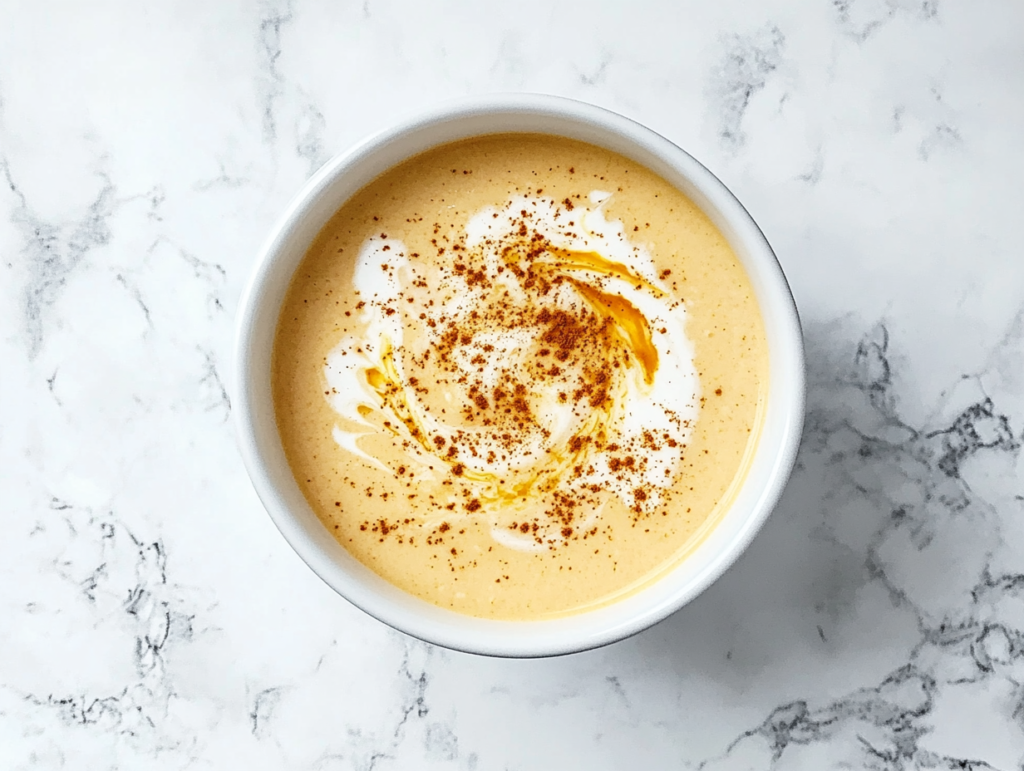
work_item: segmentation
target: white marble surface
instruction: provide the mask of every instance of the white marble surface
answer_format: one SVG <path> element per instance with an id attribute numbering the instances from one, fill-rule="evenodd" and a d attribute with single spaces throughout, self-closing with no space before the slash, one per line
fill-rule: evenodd
<path id="1" fill-rule="evenodd" d="M 1024 765 L 1024 260 L 1021 247 L 1024 164 L 1024 6 L 1017 0 L 799 0 L 621 3 L 327 2 L 77 2 L 15 0 L 0 7 L 0 561 L 0 769 L 249 769 L 1020 769 Z M 764 228 L 790 277 L 806 326 L 810 372 L 809 416 L 799 467 L 776 514 L 742 561 L 700 599 L 651 631 L 605 649 L 553 661 L 493 661 L 435 649 L 392 632 L 336 597 L 292 554 L 256 500 L 236 452 L 230 417 L 232 317 L 258 247 L 278 212 L 318 164 L 394 118 L 447 97 L 498 90 L 535 90 L 582 98 L 639 119 L 691 151 L 733 188 Z"/>

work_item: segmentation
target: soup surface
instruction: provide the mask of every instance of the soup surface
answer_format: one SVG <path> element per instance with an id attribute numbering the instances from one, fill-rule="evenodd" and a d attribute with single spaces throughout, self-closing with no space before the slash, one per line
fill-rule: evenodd
<path id="1" fill-rule="evenodd" d="M 499 619 L 545 619 L 598 607 L 648 584 L 690 552 L 722 515 L 744 475 L 757 439 L 769 374 L 763 321 L 747 276 L 723 236 L 688 198 L 648 169 L 607 150 L 572 140 L 539 134 L 502 134 L 469 139 L 435 148 L 386 172 L 345 203 L 320 233 L 293 278 L 279 320 L 273 358 L 273 391 L 279 433 L 295 478 L 318 517 L 353 556 L 394 585 L 433 604 L 471 615 Z"/>

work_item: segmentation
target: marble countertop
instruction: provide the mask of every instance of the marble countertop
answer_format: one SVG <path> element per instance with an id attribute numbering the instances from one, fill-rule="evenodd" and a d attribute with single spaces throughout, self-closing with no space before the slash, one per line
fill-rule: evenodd
<path id="1" fill-rule="evenodd" d="M 0 480 L 0 769 L 632 769 L 1021 769 L 1024 759 L 1024 258 L 1021 248 L 1024 165 L 1024 6 L 1014 0 L 799 0 L 621 3 L 328 2 L 324 0 L 6 3 L 0 11 Z M 236 451 L 230 412 L 233 319 L 241 290 L 270 224 L 313 169 L 366 134 L 443 98 L 504 90 L 538 90 L 588 100 L 640 120 L 692 152 L 730 185 L 760 223 L 789 275 L 805 325 L 810 375 L 808 419 L 797 470 L 775 515 L 740 562 L 697 601 L 650 631 L 605 649 L 554 660 L 495 661 L 437 649 L 390 630 L 338 598 L 291 552 L 257 501 Z"/>

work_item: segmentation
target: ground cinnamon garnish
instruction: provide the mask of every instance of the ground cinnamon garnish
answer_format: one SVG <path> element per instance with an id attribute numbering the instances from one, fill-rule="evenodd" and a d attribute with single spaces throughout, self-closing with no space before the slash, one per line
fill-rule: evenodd
<path id="1" fill-rule="evenodd" d="M 438 510 L 476 515 L 492 506 L 476 485 L 484 471 L 522 451 L 538 436 L 548 439 L 539 417 L 539 391 L 557 395 L 557 401 L 576 416 L 607 413 L 614 408 L 619 380 L 627 369 L 644 372 L 652 365 L 636 350 L 637 340 L 654 331 L 640 325 L 625 333 L 619 313 L 639 313 L 624 298 L 608 299 L 599 289 L 580 287 L 572 272 L 558 272 L 556 258 L 566 258 L 534 224 L 530 208 L 521 209 L 507 234 L 471 248 L 456 229 L 435 222 L 429 264 L 437 266 L 442 280 L 428 281 L 417 273 L 403 302 L 381 306 L 386 317 L 399 313 L 425 335 L 426 346 L 415 355 L 400 348 L 395 355 L 402 360 L 405 384 L 385 383 L 377 391 L 399 422 L 384 425 L 394 432 L 404 424 L 419 452 L 429 453 L 442 475 L 444 494 L 431 501 Z M 552 466 L 552 476 L 536 483 L 544 501 L 535 521 L 512 522 L 510 530 L 553 548 L 571 540 L 593 537 L 597 532 L 579 524 L 584 513 L 598 507 L 611 492 L 589 481 L 597 464 L 633 495 L 630 507 L 635 517 L 647 516 L 656 491 L 642 481 L 649 453 L 679 445 L 673 437 L 649 430 L 627 446 L 609 441 L 602 431 L 572 435 L 562 447 L 542 447 L 536 459 L 538 467 Z M 406 388 L 428 397 L 433 387 L 455 400 L 427 402 L 445 433 L 424 434 L 404 403 Z M 495 330 L 504 338 L 532 340 L 532 349 L 527 362 L 495 347 Z M 445 301 L 445 280 L 475 298 L 470 308 Z M 399 527 L 422 527 L 380 519 L 361 528 L 385 538 Z M 573 201 L 567 196 L 556 211 L 570 227 L 576 227 Z M 451 526 L 444 521 L 427 542 L 437 546 Z M 395 473 L 404 480 L 415 477 L 402 466 Z M 671 272 L 663 269 L 659 277 L 665 280 Z M 555 298 L 578 297 L 570 303 Z M 656 492 L 664 500 L 663 487 Z"/>

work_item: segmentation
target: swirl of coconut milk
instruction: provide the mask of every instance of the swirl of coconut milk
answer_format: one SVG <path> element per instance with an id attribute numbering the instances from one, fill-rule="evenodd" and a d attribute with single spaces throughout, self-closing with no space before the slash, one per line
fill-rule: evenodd
<path id="1" fill-rule="evenodd" d="M 653 511 L 674 479 L 699 412 L 700 383 L 686 329 L 686 307 L 658 274 L 648 249 L 630 239 L 619 221 L 609 221 L 603 213 L 610 194 L 594 190 L 588 202 L 517 196 L 502 207 L 488 207 L 469 217 L 463 232 L 436 241 L 437 254 L 414 256 L 400 239 L 369 238 L 359 251 L 352 283 L 359 296 L 359 333 L 344 336 L 328 356 L 324 369 L 327 397 L 340 419 L 333 432 L 338 444 L 373 466 L 396 474 L 393 461 L 367 450 L 367 435 L 388 435 L 412 478 L 438 486 L 437 507 L 446 516 L 488 516 L 496 540 L 518 549 L 540 549 L 571 532 L 593 527 L 609 495 L 639 513 Z"/>

